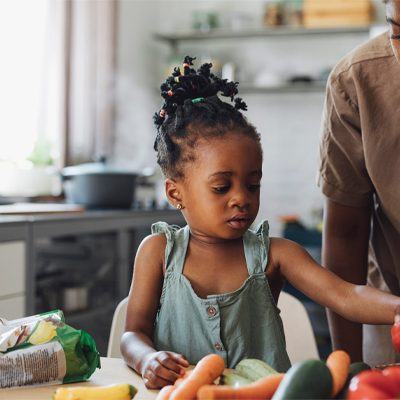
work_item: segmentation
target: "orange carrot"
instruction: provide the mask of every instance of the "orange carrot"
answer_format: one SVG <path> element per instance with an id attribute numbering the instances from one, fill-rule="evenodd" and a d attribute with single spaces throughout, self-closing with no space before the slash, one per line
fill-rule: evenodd
<path id="1" fill-rule="evenodd" d="M 349 356 L 346 352 L 341 350 L 338 350 L 331 353 L 328 357 L 326 363 L 331 373 L 333 381 L 333 385 L 332 396 L 335 397 L 340 391 L 343 387 L 346 381 L 348 376 L 350 363 L 351 361 Z"/>
<path id="2" fill-rule="evenodd" d="M 164 386 L 159 392 L 156 398 L 156 400 L 169 400 L 170 398 L 170 396 L 175 389 L 176 388 L 172 385 L 166 385 L 168 386 Z"/>
<path id="3" fill-rule="evenodd" d="M 191 374 L 193 370 L 194 369 L 186 369 L 185 372 L 182 377 L 184 379 L 188 378 Z"/>
<path id="4" fill-rule="evenodd" d="M 191 372 L 189 376 L 181 382 L 171 395 L 170 400 L 193 400 L 196 398 L 196 394 L 200 386 L 212 384 L 223 372 L 225 367 L 224 360 L 219 355 L 213 354 L 209 354 L 200 360 Z"/>
<path id="5" fill-rule="evenodd" d="M 173 386 L 176 388 L 180 386 L 180 385 L 185 379 L 183 376 L 182 378 L 178 378 L 175 382 Z"/>
<path id="6" fill-rule="evenodd" d="M 200 388 L 197 393 L 197 400 L 238 400 L 240 399 L 263 400 L 271 399 L 277 389 L 285 374 L 273 374 L 258 380 L 250 384 L 240 387 L 236 387 L 221 385 L 205 385 Z"/>
<path id="7" fill-rule="evenodd" d="M 175 385 L 168 385 L 161 389 L 157 396 L 156 400 L 169 400 L 170 397 L 173 391 L 191 374 L 192 370 L 186 370 L 182 377 L 177 379 L 174 384 Z"/>
<path id="8" fill-rule="evenodd" d="M 173 386 L 176 388 L 186 379 L 191 375 L 192 371 L 193 370 L 189 369 L 185 371 L 185 372 L 181 377 L 176 380 Z"/>

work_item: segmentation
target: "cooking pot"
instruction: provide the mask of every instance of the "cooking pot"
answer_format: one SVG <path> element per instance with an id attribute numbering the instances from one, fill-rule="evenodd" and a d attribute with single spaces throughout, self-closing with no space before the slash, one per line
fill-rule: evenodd
<path id="1" fill-rule="evenodd" d="M 64 168 L 61 172 L 64 190 L 67 202 L 79 204 L 91 209 L 95 208 L 99 209 L 110 208 L 130 208 L 134 200 L 136 182 L 138 175 L 134 172 L 117 168 L 104 162 L 88 163 Z"/>

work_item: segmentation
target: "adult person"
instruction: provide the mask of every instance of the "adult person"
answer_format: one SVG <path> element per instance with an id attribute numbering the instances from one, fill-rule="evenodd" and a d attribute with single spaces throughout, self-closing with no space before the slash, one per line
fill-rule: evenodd
<path id="1" fill-rule="evenodd" d="M 400 295 L 400 81 L 400 0 L 386 0 L 385 5 L 389 31 L 365 43 L 346 56 L 334 69 L 329 78 L 323 115 L 319 183 L 326 198 L 324 217 L 323 248 L 323 264 L 344 279 L 354 283 L 368 283 L 375 287 Z M 390 326 L 371 327 L 352 323 L 329 311 L 328 318 L 334 347 L 346 350 L 354 361 L 363 360 L 373 365 L 395 362 L 397 357 L 391 345 Z"/>

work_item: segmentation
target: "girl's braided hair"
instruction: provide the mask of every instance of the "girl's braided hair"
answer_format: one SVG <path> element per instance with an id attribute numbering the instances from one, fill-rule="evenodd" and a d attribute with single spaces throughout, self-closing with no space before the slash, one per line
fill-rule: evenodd
<path id="1" fill-rule="evenodd" d="M 204 63 L 197 71 L 192 67 L 195 58 L 185 56 L 183 66 L 183 72 L 178 66 L 161 86 L 161 95 L 164 99 L 164 103 L 160 111 L 154 114 L 154 122 L 157 128 L 157 134 L 154 145 L 154 149 L 157 153 L 157 161 L 165 176 L 173 178 L 183 177 L 183 164 L 195 159 L 193 150 L 199 138 L 209 138 L 221 136 L 231 133 L 239 133 L 251 137 L 259 143 L 260 137 L 256 130 L 246 119 L 239 110 L 247 110 L 247 106 L 240 97 L 235 97 L 238 92 L 238 82 L 229 82 L 225 79 L 221 79 L 210 72 L 212 63 Z M 223 96 L 230 98 L 234 105 L 221 101 L 218 96 L 219 92 Z"/>

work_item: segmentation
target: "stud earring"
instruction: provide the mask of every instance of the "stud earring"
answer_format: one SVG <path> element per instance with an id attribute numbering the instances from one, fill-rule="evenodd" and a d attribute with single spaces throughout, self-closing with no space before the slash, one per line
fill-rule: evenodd
<path id="1" fill-rule="evenodd" d="M 182 210 L 183 208 L 182 204 L 180 203 L 179 202 L 176 206 L 176 207 L 178 210 Z"/>

